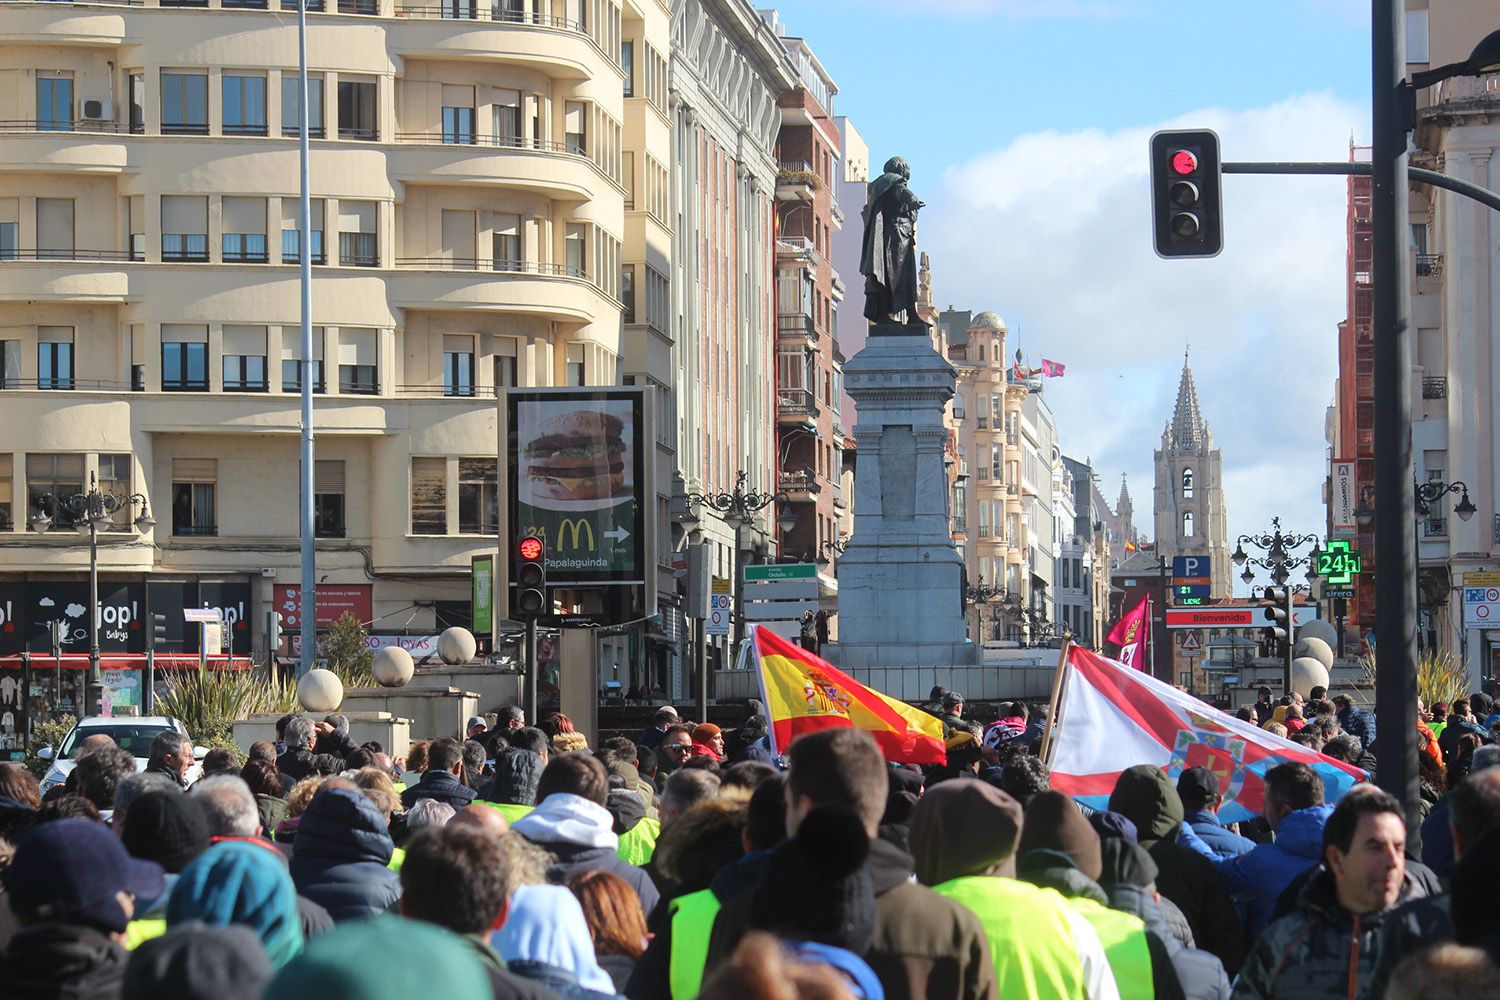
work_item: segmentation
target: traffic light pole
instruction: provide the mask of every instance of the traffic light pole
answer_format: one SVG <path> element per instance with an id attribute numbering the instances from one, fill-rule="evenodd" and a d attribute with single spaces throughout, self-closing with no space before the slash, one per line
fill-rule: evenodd
<path id="1" fill-rule="evenodd" d="M 1284 676 L 1283 693 L 1288 695 L 1292 694 L 1292 667 L 1294 656 L 1294 638 L 1295 632 L 1294 617 L 1294 605 L 1295 589 L 1289 585 L 1285 587 L 1287 633 L 1284 643 Z"/>
<path id="2" fill-rule="evenodd" d="M 538 691 L 539 675 L 537 657 L 537 622 L 535 616 L 529 616 L 526 621 L 525 652 L 525 664 L 526 668 L 524 697 L 526 717 L 529 725 L 534 726 L 538 723 Z"/>

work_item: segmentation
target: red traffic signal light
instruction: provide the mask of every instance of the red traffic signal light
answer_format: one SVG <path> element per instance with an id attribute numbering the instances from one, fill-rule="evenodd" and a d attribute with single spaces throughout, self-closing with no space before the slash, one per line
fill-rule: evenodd
<path id="1" fill-rule="evenodd" d="M 513 617 L 534 618 L 547 613 L 550 608 L 546 579 L 545 542 L 539 537 L 532 535 L 523 538 L 517 543 L 515 573 L 512 581 L 514 588 Z"/>
<path id="2" fill-rule="evenodd" d="M 530 561 L 541 559 L 544 554 L 544 544 L 538 537 L 528 536 L 519 543 L 518 550 L 521 558 Z"/>
<path id="3" fill-rule="evenodd" d="M 1191 175 L 1198 170 L 1198 158 L 1192 151 L 1185 149 L 1179 149 L 1172 153 L 1170 163 L 1174 172 L 1183 176 Z"/>
<path id="4" fill-rule="evenodd" d="M 1213 257 L 1222 249 L 1222 212 L 1220 198 L 1221 165 L 1218 136 L 1210 130 L 1168 130 L 1154 134 L 1150 141 L 1150 171 L 1152 188 L 1154 244 L 1158 255 L 1164 257 Z"/>

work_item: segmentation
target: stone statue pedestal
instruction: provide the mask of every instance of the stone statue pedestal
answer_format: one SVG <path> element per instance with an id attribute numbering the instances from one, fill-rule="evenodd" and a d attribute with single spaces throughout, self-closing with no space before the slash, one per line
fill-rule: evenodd
<path id="1" fill-rule="evenodd" d="M 978 649 L 967 641 L 962 601 L 963 566 L 949 532 L 949 500 L 944 458 L 947 433 L 943 425 L 944 407 L 955 391 L 956 371 L 933 347 L 925 324 L 876 323 L 866 346 L 844 366 L 845 388 L 858 406 L 854 531 L 838 561 L 840 642 L 825 646 L 825 658 L 844 669 L 976 663 Z"/>

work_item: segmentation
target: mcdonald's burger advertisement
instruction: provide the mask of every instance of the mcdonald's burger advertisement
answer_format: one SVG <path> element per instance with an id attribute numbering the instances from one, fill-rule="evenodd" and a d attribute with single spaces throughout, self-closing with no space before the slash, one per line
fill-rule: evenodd
<path id="1" fill-rule="evenodd" d="M 547 543 L 547 575 L 552 583 L 642 583 L 645 549 L 641 495 L 646 481 L 643 433 L 645 420 L 643 390 L 628 388 L 603 390 L 522 390 L 509 392 L 509 456 L 513 538 L 535 533 Z"/>

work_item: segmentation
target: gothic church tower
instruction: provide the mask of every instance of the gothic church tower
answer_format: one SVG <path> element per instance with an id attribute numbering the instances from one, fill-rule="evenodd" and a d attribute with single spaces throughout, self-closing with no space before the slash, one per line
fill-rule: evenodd
<path id="1" fill-rule="evenodd" d="M 1191 368 L 1185 357 L 1174 414 L 1164 430 L 1160 449 L 1155 452 L 1154 524 L 1158 552 L 1168 560 L 1177 555 L 1208 555 L 1212 559 L 1212 598 L 1232 596 L 1232 566 L 1229 555 L 1221 454 L 1202 415 Z"/>

